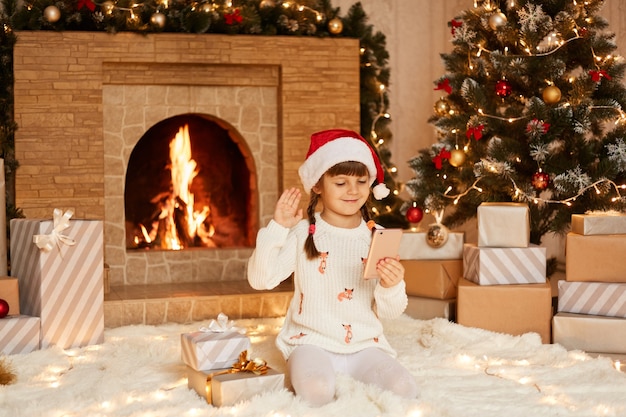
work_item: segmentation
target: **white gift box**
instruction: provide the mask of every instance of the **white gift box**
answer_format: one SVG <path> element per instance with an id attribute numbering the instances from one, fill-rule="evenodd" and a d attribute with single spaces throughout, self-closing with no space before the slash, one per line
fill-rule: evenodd
<path id="1" fill-rule="evenodd" d="M 594 282 L 577 282 L 559 281 L 558 286 L 558 304 L 557 311 L 564 312 L 615 317 L 626 318 L 626 284 Z"/>
<path id="2" fill-rule="evenodd" d="M 23 314 L 41 318 L 41 348 L 46 348 L 53 345 L 66 348 L 102 343 L 104 339 L 103 288 L 103 222 L 98 220 L 71 220 L 65 229 L 59 231 L 55 210 L 55 220 L 12 219 L 10 224 L 11 230 L 11 274 L 18 278 L 20 289 L 20 307 Z M 40 249 L 34 242 L 37 237 L 53 237 L 58 240 L 51 240 L 45 249 Z"/>
<path id="3" fill-rule="evenodd" d="M 9 355 L 12 354 L 19 354 L 28 353 L 39 349 L 40 343 L 40 318 L 21 315 L 18 316 L 10 316 L 0 319 L 0 353 Z"/>
<path id="4" fill-rule="evenodd" d="M 530 217 L 528 205 L 521 203 L 481 203 L 477 209 L 478 247 L 528 247 L 530 240 Z"/>
<path id="5" fill-rule="evenodd" d="M 471 244 L 464 244 L 463 273 L 466 279 L 480 285 L 521 284 L 542 283 L 546 282 L 546 269 L 547 263 L 546 248 L 533 245 L 523 248 L 503 248 L 481 247 Z"/>
<path id="6" fill-rule="evenodd" d="M 198 332 L 186 333 L 181 334 L 181 357 L 184 363 L 196 370 L 211 370 L 230 367 L 238 359 L 241 352 L 250 349 L 250 341 L 248 337 L 236 331 L 215 332 L 207 331 L 196 331 Z"/>
<path id="7" fill-rule="evenodd" d="M 595 213 L 583 214 L 573 214 L 571 218 L 571 232 L 583 235 L 599 235 L 622 234 L 626 234 L 626 214 L 614 212 L 593 212 Z"/>
<path id="8" fill-rule="evenodd" d="M 427 232 L 415 232 L 405 231 L 403 234 L 399 251 L 400 260 L 442 260 L 461 259 L 463 250 L 464 238 L 464 233 L 460 232 L 448 232 L 448 239 L 445 244 L 438 248 L 434 248 L 428 244 L 426 238 Z"/>

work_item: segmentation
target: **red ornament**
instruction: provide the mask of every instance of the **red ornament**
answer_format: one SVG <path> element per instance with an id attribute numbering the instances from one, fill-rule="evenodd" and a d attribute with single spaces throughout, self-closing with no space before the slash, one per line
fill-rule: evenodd
<path id="1" fill-rule="evenodd" d="M 540 171 L 537 172 L 533 174 L 531 182 L 534 188 L 538 190 L 544 190 L 548 187 L 550 179 L 548 174 L 544 172 Z"/>
<path id="2" fill-rule="evenodd" d="M 237 23 L 241 23 L 243 21 L 243 17 L 241 16 L 240 11 L 239 9 L 235 9 L 233 13 L 225 13 L 224 15 L 225 23 L 228 25 L 233 25 Z"/>
<path id="3" fill-rule="evenodd" d="M 512 92 L 512 87 L 510 83 L 508 81 L 504 80 L 500 80 L 496 82 L 495 89 L 496 95 L 503 98 L 508 97 Z"/>
<path id="4" fill-rule="evenodd" d="M 9 312 L 9 305 L 7 301 L 3 299 L 0 299 L 0 318 L 3 318 L 7 316 Z"/>
<path id="5" fill-rule="evenodd" d="M 418 223 L 422 220 L 423 216 L 423 212 L 421 208 L 414 206 L 412 207 L 411 207 L 407 210 L 406 215 L 407 220 L 411 223 Z"/>

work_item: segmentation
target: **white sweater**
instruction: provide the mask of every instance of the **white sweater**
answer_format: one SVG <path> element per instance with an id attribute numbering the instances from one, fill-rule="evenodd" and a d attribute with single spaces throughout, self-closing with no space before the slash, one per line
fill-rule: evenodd
<path id="1" fill-rule="evenodd" d="M 402 314 L 408 304 L 404 281 L 391 288 L 383 288 L 376 279 L 366 280 L 362 278 L 364 265 L 363 261 L 367 256 L 372 234 L 363 220 L 356 229 L 348 229 L 331 226 L 317 214 L 316 229 L 314 236 L 316 247 L 323 255 L 318 259 L 308 260 L 304 251 L 304 243 L 308 234 L 309 223 L 304 219 L 290 230 L 271 220 L 267 227 L 261 229 L 257 235 L 256 248 L 248 262 L 248 281 L 253 288 L 261 290 L 274 288 L 294 272 L 294 295 L 290 303 L 283 326 L 277 338 L 277 346 L 286 360 L 296 346 L 306 344 L 315 345 L 334 353 L 353 353 L 369 347 L 377 347 L 395 357 L 396 353 L 390 346 L 383 333 L 383 327 L 379 318 L 395 318 Z"/>

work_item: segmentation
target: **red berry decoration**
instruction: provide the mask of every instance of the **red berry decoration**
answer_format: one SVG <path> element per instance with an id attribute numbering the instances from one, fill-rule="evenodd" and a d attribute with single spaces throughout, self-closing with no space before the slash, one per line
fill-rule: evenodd
<path id="1" fill-rule="evenodd" d="M 9 305 L 7 301 L 3 299 L 0 299 L 0 318 L 3 318 L 7 316 L 9 312 Z"/>
<path id="2" fill-rule="evenodd" d="M 512 89 L 511 85 L 508 81 L 504 80 L 500 80 L 496 82 L 495 89 L 496 95 L 503 98 L 507 97 L 512 93 Z"/>
<path id="3" fill-rule="evenodd" d="M 548 174 L 544 172 L 540 171 L 537 172 L 533 174 L 531 182 L 534 188 L 538 190 L 544 190 L 548 187 L 550 179 Z"/>
<path id="4" fill-rule="evenodd" d="M 422 220 L 423 216 L 423 212 L 421 208 L 414 206 L 412 207 L 411 207 L 407 210 L 406 215 L 407 220 L 411 223 L 418 223 Z"/>

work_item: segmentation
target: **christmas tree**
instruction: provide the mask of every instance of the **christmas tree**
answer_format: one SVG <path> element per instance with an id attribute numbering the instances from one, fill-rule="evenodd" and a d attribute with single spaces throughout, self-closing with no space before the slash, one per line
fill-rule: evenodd
<path id="1" fill-rule="evenodd" d="M 624 209 L 623 182 L 626 171 L 625 113 L 626 91 L 622 84 L 624 59 L 613 54 L 616 48 L 606 20 L 597 14 L 604 3 L 600 0 L 526 0 L 480 1 L 449 22 L 453 51 L 441 56 L 447 73 L 433 83 L 442 96 L 434 105 L 435 114 L 428 120 L 436 129 L 439 141 L 408 162 L 417 175 L 405 184 L 417 207 L 443 216 L 443 224 L 452 227 L 460 225 L 476 215 L 477 206 L 488 201 L 529 203 L 531 217 L 531 243 L 539 244 L 547 232 L 563 233 L 568 230 L 572 213 L 600 210 L 620 210 Z"/>

